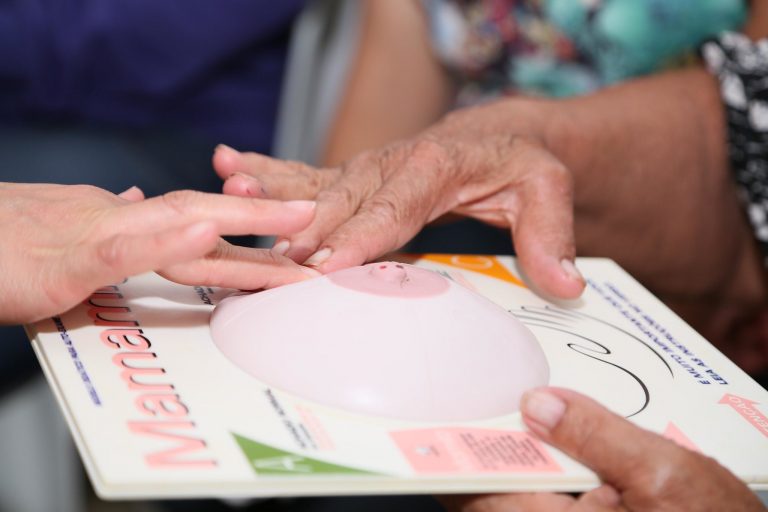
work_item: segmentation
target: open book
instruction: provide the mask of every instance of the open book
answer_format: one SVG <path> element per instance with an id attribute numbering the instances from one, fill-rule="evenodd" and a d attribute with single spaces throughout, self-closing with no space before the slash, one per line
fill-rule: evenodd
<path id="1" fill-rule="evenodd" d="M 599 482 L 590 471 L 527 433 L 518 413 L 474 422 L 436 423 L 405 421 L 361 415 L 320 405 L 261 383 L 231 363 L 212 342 L 208 324 L 212 309 L 231 290 L 180 286 L 149 273 L 97 291 L 86 301 L 66 314 L 27 326 L 42 367 L 62 409 L 97 493 L 104 498 L 239 497 L 344 494 L 492 492 L 534 490 L 578 491 L 593 488 Z M 526 287 L 512 257 L 425 255 L 406 260 L 435 271 L 490 298 L 526 324 L 539 341 L 550 365 L 550 384 L 582 391 L 639 425 L 713 457 L 755 489 L 768 489 L 768 393 L 610 260 L 584 258 L 576 263 L 589 283 L 582 299 L 564 304 L 549 303 Z"/>

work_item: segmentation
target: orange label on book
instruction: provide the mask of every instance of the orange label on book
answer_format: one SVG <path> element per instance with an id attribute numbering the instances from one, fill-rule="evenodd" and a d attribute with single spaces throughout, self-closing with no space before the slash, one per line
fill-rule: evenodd
<path id="1" fill-rule="evenodd" d="M 437 254 L 423 254 L 420 259 L 434 262 L 464 270 L 472 271 L 522 287 L 527 288 L 520 278 L 515 275 L 494 256 L 476 255 L 459 255 Z"/>

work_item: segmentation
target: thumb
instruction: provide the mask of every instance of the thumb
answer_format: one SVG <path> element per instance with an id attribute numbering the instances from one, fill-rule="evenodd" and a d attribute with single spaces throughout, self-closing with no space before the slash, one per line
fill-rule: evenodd
<path id="1" fill-rule="evenodd" d="M 540 388 L 528 392 L 522 397 L 521 406 L 524 421 L 531 431 L 543 440 L 595 471 L 601 480 L 612 485 L 620 491 L 631 487 L 641 479 L 645 479 L 656 472 L 659 461 L 669 460 L 670 456 L 685 450 L 660 436 L 637 426 L 608 410 L 590 398 L 570 390 L 555 388 Z"/>

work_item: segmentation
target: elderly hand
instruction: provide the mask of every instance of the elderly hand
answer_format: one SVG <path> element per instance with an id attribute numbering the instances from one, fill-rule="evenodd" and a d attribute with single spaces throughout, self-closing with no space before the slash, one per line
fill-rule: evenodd
<path id="1" fill-rule="evenodd" d="M 404 244 L 427 222 L 451 209 L 510 229 L 522 268 L 539 290 L 560 298 L 577 297 L 584 284 L 572 264 L 575 237 L 579 254 L 612 258 L 674 309 L 706 337 L 726 350 L 733 339 L 734 329 L 763 308 L 768 294 L 762 261 L 729 171 L 722 104 L 715 79 L 699 67 L 636 80 L 589 95 L 560 101 L 513 97 L 455 112 L 418 136 L 357 156 L 338 168 L 317 170 L 310 167 L 220 148 L 213 159 L 226 193 L 283 199 L 318 198 L 317 218 L 308 228 L 279 241 L 275 248 L 296 261 L 311 264 L 323 272 L 369 260 Z"/>
<path id="2" fill-rule="evenodd" d="M 141 272 L 163 269 L 163 275 L 177 282 L 252 289 L 272 286 L 304 279 L 318 272 L 298 266 L 290 260 L 266 251 L 232 246 L 220 239 L 218 235 L 267 234 L 290 234 L 305 228 L 313 218 L 314 203 L 306 201 L 286 202 L 240 198 L 188 191 L 175 192 L 147 200 L 139 189 L 133 188 L 118 196 L 92 186 L 74 186 L 0 183 L 0 222 L 5 244 L 0 256 L 0 321 L 12 323 L 30 322 L 70 309 L 95 289 Z"/>
<path id="3" fill-rule="evenodd" d="M 640 428 L 607 410 L 589 398 L 569 390 L 542 387 L 523 396 L 522 410 L 525 423 L 534 434 L 594 470 L 603 482 L 599 488 L 576 497 L 549 493 L 487 495 L 475 497 L 445 497 L 449 509 L 467 512 L 528 512 L 593 511 L 655 512 L 688 510 L 703 511 L 739 510 L 745 512 L 765 510 L 759 500 L 742 482 L 712 459 L 688 450 L 660 436 Z"/>
<path id="4" fill-rule="evenodd" d="M 383 149 L 365 152 L 336 169 L 317 169 L 295 162 L 283 162 L 255 154 L 242 154 L 224 146 L 219 147 L 214 157 L 214 168 L 226 181 L 224 191 L 229 194 L 286 199 L 311 198 L 318 200 L 316 218 L 308 228 L 279 241 L 273 249 L 324 272 L 363 263 L 402 246 L 427 223 L 448 212 L 456 212 L 511 230 L 519 260 L 532 282 L 541 292 L 562 298 L 575 298 L 582 292 L 585 283 L 573 263 L 575 255 L 573 228 L 573 188 L 571 172 L 546 148 L 545 131 L 533 109 L 499 103 L 456 112 L 415 138 L 395 143 Z M 521 121 L 524 112 L 528 112 L 524 136 L 503 128 L 504 108 L 511 108 L 509 115 Z M 542 103 L 540 108 L 554 108 L 551 104 Z"/>

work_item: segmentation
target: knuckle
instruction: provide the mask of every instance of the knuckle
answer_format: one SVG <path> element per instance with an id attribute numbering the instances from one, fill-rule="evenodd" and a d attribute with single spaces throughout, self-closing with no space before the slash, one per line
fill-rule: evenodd
<path id="1" fill-rule="evenodd" d="M 407 216 L 401 209 L 397 200 L 384 194 L 379 194 L 369 199 L 365 206 L 365 210 L 377 221 L 383 224 L 387 224 L 391 223 L 396 226 L 400 224 Z"/>
<path id="2" fill-rule="evenodd" d="M 182 215 L 187 213 L 192 205 L 198 200 L 202 193 L 190 190 L 180 190 L 166 193 L 161 196 L 163 202 L 169 209 L 175 213 Z"/>
<path id="3" fill-rule="evenodd" d="M 393 147 L 386 147 L 379 150 L 371 150 L 365 151 L 354 156 L 342 164 L 342 172 L 346 174 L 354 172 L 360 169 L 365 170 L 369 170 L 376 167 L 379 161 L 387 159 L 393 154 Z"/>
<path id="4" fill-rule="evenodd" d="M 103 196 L 110 195 L 105 190 L 95 186 L 86 184 L 77 184 L 69 186 L 69 190 L 76 192 L 78 194 L 86 195 L 90 195 L 97 194 Z"/>
<path id="5" fill-rule="evenodd" d="M 321 190 L 325 185 L 327 176 L 320 173 L 326 172 L 322 170 L 317 170 L 319 171 L 309 173 L 305 175 L 310 187 L 314 190 Z"/>
<path id="6" fill-rule="evenodd" d="M 663 447 L 664 457 L 646 457 L 639 461 L 634 470 L 636 474 L 636 480 L 647 482 L 642 487 L 649 497 L 655 498 L 673 495 L 683 489 L 687 488 L 694 477 L 695 469 L 697 467 L 696 454 L 680 447 L 673 442 L 665 439 L 659 439 L 659 446 Z"/>
<path id="7" fill-rule="evenodd" d="M 233 256 L 234 248 L 231 244 L 223 241 L 220 241 L 214 250 L 205 255 L 205 261 L 210 265 L 215 265 L 224 263 Z"/>
<path id="8" fill-rule="evenodd" d="M 259 251 L 258 256 L 259 262 L 267 265 L 271 267 L 275 266 L 285 265 L 286 263 L 291 261 L 286 257 L 270 250 Z"/>
<path id="9" fill-rule="evenodd" d="M 98 267 L 117 270 L 121 269 L 125 262 L 125 245 L 123 241 L 120 237 L 115 236 L 97 245 L 95 252 L 95 263 Z"/>
<path id="10" fill-rule="evenodd" d="M 435 138 L 427 137 L 423 137 L 411 144 L 409 154 L 407 160 L 408 164 L 418 167 L 439 167 L 448 161 L 450 152 L 446 146 Z"/>
<path id="11" fill-rule="evenodd" d="M 578 460 L 588 459 L 591 451 L 595 449 L 595 440 L 596 434 L 602 430 L 603 426 L 600 421 L 580 421 L 573 431 L 576 435 L 574 436 L 573 451 L 575 458 Z"/>
<path id="12" fill-rule="evenodd" d="M 531 167 L 536 171 L 529 174 L 527 181 L 530 187 L 543 193 L 552 194 L 556 194 L 560 196 L 568 197 L 572 196 L 574 187 L 574 182 L 572 174 L 567 167 L 554 158 L 549 158 Z"/>
<path id="13" fill-rule="evenodd" d="M 112 205 L 120 202 L 119 201 L 114 194 L 106 190 L 96 186 L 85 184 L 78 184 L 74 185 L 67 185 L 69 191 L 73 197 L 84 199 L 97 199 L 101 202 L 98 204 L 107 204 Z"/>
<path id="14" fill-rule="evenodd" d="M 348 183 L 339 183 L 332 189 L 324 190 L 319 193 L 317 197 L 317 201 L 322 201 L 332 205 L 338 205 L 340 204 L 348 208 L 354 208 L 358 205 L 359 199 L 359 194 L 356 193 Z"/>

